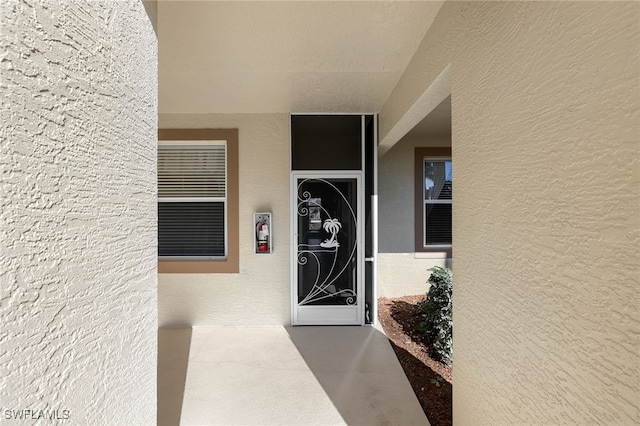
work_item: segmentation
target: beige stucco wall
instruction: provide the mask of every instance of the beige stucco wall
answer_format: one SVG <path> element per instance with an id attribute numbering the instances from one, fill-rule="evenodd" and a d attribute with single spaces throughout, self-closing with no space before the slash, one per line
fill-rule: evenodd
<path id="1" fill-rule="evenodd" d="M 378 284 L 377 297 L 399 297 L 407 295 L 424 295 L 428 289 L 427 280 L 430 274 L 428 270 L 434 266 L 447 267 L 451 268 L 451 262 L 444 257 L 439 257 L 433 256 L 425 257 L 411 253 L 379 253 L 378 258 Z"/>
<path id="2" fill-rule="evenodd" d="M 63 424 L 156 424 L 156 355 L 157 313 L 155 156 L 157 119 L 157 41 L 141 1 L 88 2 L 3 0 L 0 4 L 0 117 L 0 291 L 0 346 L 0 414 L 3 424 L 32 424 L 39 416 L 64 418 Z M 30 420 L 14 420 L 22 414 Z M 43 419 L 40 423 L 61 423 Z"/>
<path id="3" fill-rule="evenodd" d="M 248 325 L 280 325 L 290 323 L 290 261 L 289 223 L 290 159 L 289 119 L 287 114 L 159 114 L 159 124 L 161 128 L 237 128 L 239 132 L 239 172 L 240 274 L 159 274 L 159 326 Z M 253 253 L 253 212 L 273 212 L 273 253 L 267 255 Z"/>
<path id="4" fill-rule="evenodd" d="M 429 274 L 428 269 L 434 266 L 452 267 L 446 258 L 446 253 L 425 253 L 415 254 L 414 239 L 415 228 L 414 207 L 415 203 L 414 194 L 414 152 L 416 147 L 451 147 L 450 136 L 433 135 L 421 137 L 406 137 L 402 139 L 380 158 L 378 164 L 379 224 L 378 285 L 378 296 L 395 297 L 425 293 L 428 288 L 426 282 Z"/>
<path id="5" fill-rule="evenodd" d="M 626 425 L 640 423 L 639 322 L 640 214 L 639 150 L 640 118 L 640 3 L 607 2 L 514 2 L 468 3 L 446 2 L 380 116 L 382 138 L 447 65 L 451 64 L 453 148 L 456 176 L 454 203 L 454 361 L 455 367 L 454 424 L 589 424 Z"/>

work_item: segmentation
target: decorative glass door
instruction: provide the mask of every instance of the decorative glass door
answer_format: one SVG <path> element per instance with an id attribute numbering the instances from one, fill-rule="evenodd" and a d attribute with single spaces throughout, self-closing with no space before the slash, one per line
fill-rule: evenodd
<path id="1" fill-rule="evenodd" d="M 296 172 L 293 176 L 293 214 L 295 218 L 292 222 L 293 248 L 292 252 L 293 300 L 292 325 L 336 324 L 345 325 L 357 325 L 364 324 L 362 267 L 363 263 L 362 237 L 361 173 L 339 173 L 323 172 L 319 174 Z"/>

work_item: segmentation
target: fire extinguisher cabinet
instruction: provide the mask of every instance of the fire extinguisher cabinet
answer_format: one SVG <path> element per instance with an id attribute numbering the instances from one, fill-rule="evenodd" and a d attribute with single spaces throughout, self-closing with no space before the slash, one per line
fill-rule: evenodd
<path id="1" fill-rule="evenodd" d="M 273 252 L 273 238 L 272 215 L 270 212 L 260 212 L 258 213 L 254 213 L 253 224 L 254 222 L 254 250 L 256 254 L 268 254 Z"/>

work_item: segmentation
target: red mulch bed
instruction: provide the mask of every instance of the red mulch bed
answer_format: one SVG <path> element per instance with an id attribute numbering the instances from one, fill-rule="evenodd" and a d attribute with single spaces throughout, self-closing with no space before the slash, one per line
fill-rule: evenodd
<path id="1" fill-rule="evenodd" d="M 441 426 L 452 425 L 452 365 L 446 365 L 432 358 L 429 353 L 418 327 L 422 319 L 421 313 L 415 305 L 425 298 L 424 294 L 390 299 L 380 298 L 378 302 L 378 319 L 393 348 L 400 363 L 429 421 L 432 426 Z M 437 377 L 442 377 L 438 386 L 431 380 L 438 381 Z"/>

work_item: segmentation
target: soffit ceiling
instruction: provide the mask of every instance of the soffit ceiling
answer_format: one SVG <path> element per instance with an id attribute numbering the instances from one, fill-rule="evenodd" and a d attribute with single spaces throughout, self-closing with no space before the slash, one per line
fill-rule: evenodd
<path id="1" fill-rule="evenodd" d="M 447 138 L 451 139 L 451 96 L 448 96 L 419 123 L 405 135 L 405 138 L 427 138 L 433 136 Z"/>
<path id="2" fill-rule="evenodd" d="M 384 104 L 439 10 L 443 2 L 421 1 L 293 1 L 161 1 L 158 6 L 159 68 L 159 112 L 167 113 L 378 112 Z"/>

